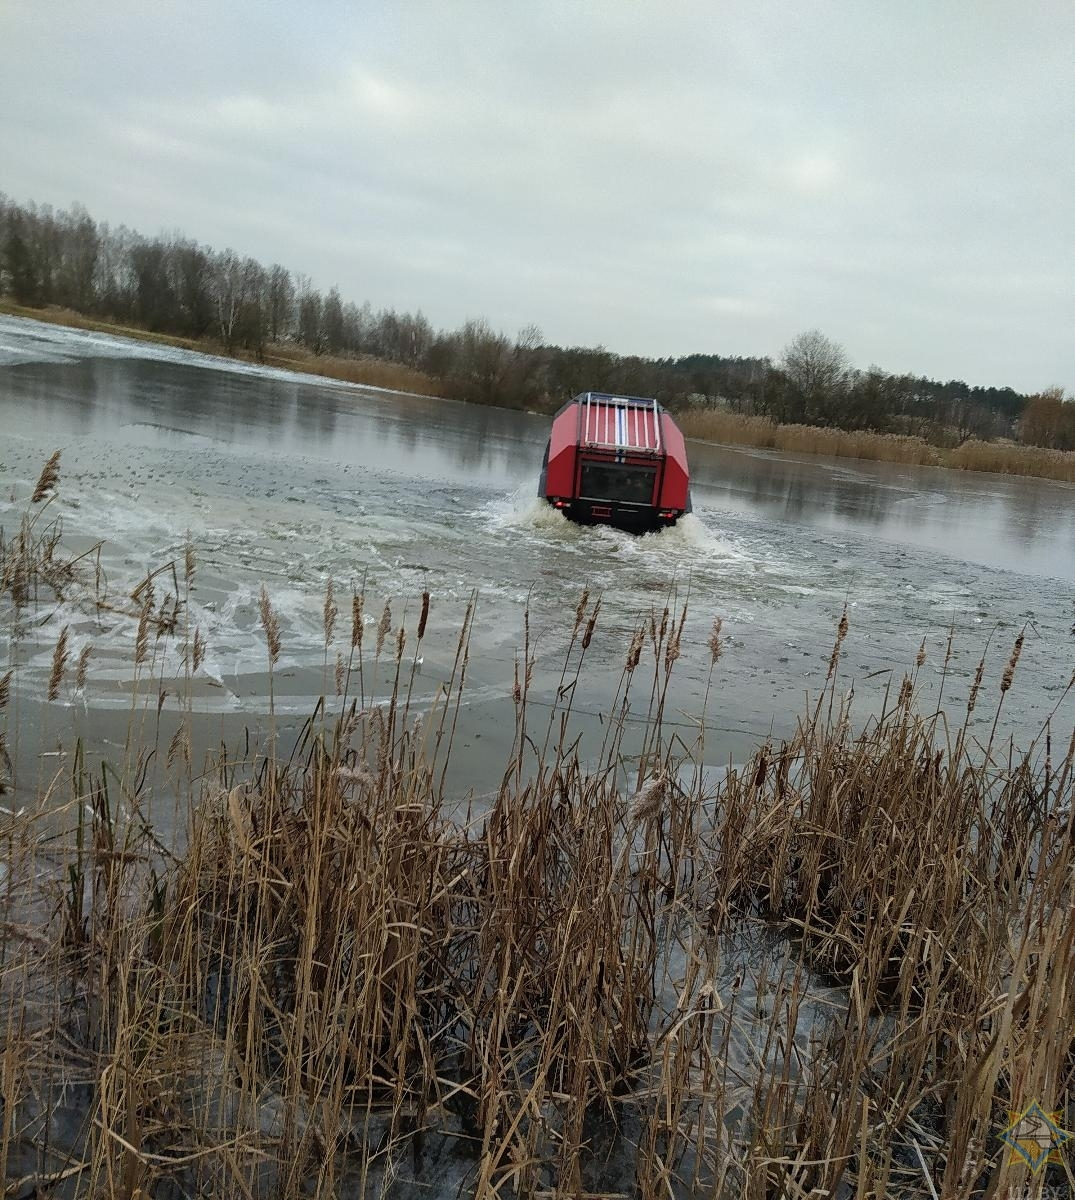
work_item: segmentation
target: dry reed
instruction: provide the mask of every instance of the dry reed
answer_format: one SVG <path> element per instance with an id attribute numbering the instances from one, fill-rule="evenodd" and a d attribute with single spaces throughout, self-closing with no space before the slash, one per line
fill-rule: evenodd
<path id="1" fill-rule="evenodd" d="M 77 691 L 84 691 L 87 680 L 89 661 L 92 654 L 93 647 L 91 643 L 87 643 L 81 650 L 77 661 L 75 679 L 75 687 Z"/>
<path id="2" fill-rule="evenodd" d="M 46 697 L 49 702 L 58 699 L 60 689 L 66 669 L 68 654 L 68 643 L 69 627 L 65 625 L 61 630 L 54 649 Z"/>
<path id="3" fill-rule="evenodd" d="M 840 618 L 824 689 L 791 740 L 769 744 L 710 787 L 661 725 L 686 627 L 686 604 L 671 602 L 633 630 L 599 754 L 584 761 L 567 729 L 601 603 L 580 602 L 545 742 L 528 723 L 533 658 L 528 619 L 516 675 L 516 736 L 498 793 L 469 821 L 454 816 L 443 784 L 466 678 L 472 608 L 461 623 L 453 669 L 432 711 L 412 707 L 406 635 L 427 635 L 428 594 L 413 630 L 383 614 L 375 650 L 390 681 L 375 705 L 347 698 L 361 661 L 364 596 L 356 593 L 336 712 L 319 705 L 290 755 L 221 752 L 195 773 L 188 725 L 175 732 L 165 764 L 188 803 L 181 845 L 164 846 L 143 815 L 141 758 L 120 782 L 73 746 L 69 770 L 21 814 L 0 810 L 3 851 L 0 897 L 0 1167 L 11 1195 L 291 1197 L 381 1194 L 422 1188 L 481 1197 L 864 1197 L 934 1195 L 949 1200 L 1022 1193 L 1028 1173 L 1003 1153 L 995 1135 L 1031 1100 L 1075 1119 L 1074 758 L 1033 747 L 1001 754 L 914 710 L 912 673 L 896 702 L 870 721 L 859 722 L 837 690 L 847 617 Z M 628 756 L 625 719 L 638 693 L 649 698 L 641 756 Z M 272 666 L 281 652 L 279 623 L 265 590 L 258 601 Z M 712 668 L 725 650 L 719 618 L 708 640 Z M 129 612 L 136 658 L 141 611 Z M 1062 1166 L 1036 1180 L 1064 1186 Z"/>
<path id="4" fill-rule="evenodd" d="M 289 370 L 392 391 L 429 396 L 437 396 L 443 393 L 443 383 L 417 368 L 365 355 L 349 357 L 312 354 L 300 347 L 293 346 L 288 348 L 276 347 L 262 359 L 267 364 Z"/>
<path id="5" fill-rule="evenodd" d="M 44 501 L 52 495 L 59 478 L 59 463 L 62 451 L 56 450 L 45 464 L 40 474 L 36 485 L 31 497 L 31 503 L 35 504 Z"/>
<path id="6" fill-rule="evenodd" d="M 921 437 L 828 427 L 777 423 L 767 417 L 742 415 L 719 409 L 696 409 L 677 414 L 677 420 L 686 436 L 697 440 L 807 454 L 1005 474 L 1042 478 L 1075 483 L 1075 452 L 1020 445 L 1010 442 L 987 442 L 971 439 L 953 449 L 935 446 Z"/>
<path id="7" fill-rule="evenodd" d="M 261 623 L 265 634 L 270 666 L 275 666 L 279 659 L 282 644 L 279 619 L 272 605 L 267 592 L 263 584 L 260 591 L 258 604 Z"/>

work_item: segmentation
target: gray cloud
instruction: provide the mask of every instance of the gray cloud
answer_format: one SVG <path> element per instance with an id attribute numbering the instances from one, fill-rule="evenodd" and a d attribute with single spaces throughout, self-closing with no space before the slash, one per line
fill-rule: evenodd
<path id="1" fill-rule="evenodd" d="M 713 352 L 775 355 L 800 329 L 817 326 L 844 344 L 856 363 L 1032 389 L 1054 382 L 1075 386 L 1075 305 L 1072 287 L 1075 10 L 1064 0 L 1027 7 L 970 0 L 935 7 L 837 1 L 807 6 L 631 3 L 319 5 L 313 15 L 285 4 L 113 3 L 94 5 L 9 3 L 0 16 L 0 186 L 16 199 L 85 203 L 95 216 L 153 232 L 177 227 L 202 241 L 285 263 L 358 300 L 416 308 L 446 326 L 481 313 L 510 331 L 535 320 L 551 340 L 650 354 Z"/>

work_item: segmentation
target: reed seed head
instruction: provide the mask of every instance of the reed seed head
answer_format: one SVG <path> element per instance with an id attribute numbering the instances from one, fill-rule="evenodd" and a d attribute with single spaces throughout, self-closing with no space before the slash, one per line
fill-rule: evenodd
<path id="1" fill-rule="evenodd" d="M 31 503 L 38 503 L 48 498 L 53 491 L 59 479 L 59 465 L 61 454 L 61 450 L 56 450 L 47 461 L 43 467 L 31 498 Z"/>
<path id="2" fill-rule="evenodd" d="M 323 608 L 323 624 L 325 643 L 326 648 L 331 644 L 338 611 L 334 598 L 333 581 L 330 577 L 327 583 Z"/>
<path id="3" fill-rule="evenodd" d="M 259 609 L 261 620 L 266 637 L 270 662 L 270 666 L 276 665 L 282 647 L 278 617 L 270 602 L 266 589 L 262 584 L 259 600 Z"/>
<path id="4" fill-rule="evenodd" d="M 840 658 L 842 644 L 846 637 L 849 627 L 846 603 L 837 627 L 837 636 L 829 660 L 827 672 L 827 680 L 831 680 L 835 674 Z"/>
<path id="5" fill-rule="evenodd" d="M 10 685 L 14 670 L 10 669 L 2 676 L 0 676 L 0 712 L 9 704 L 10 695 Z"/>
<path id="6" fill-rule="evenodd" d="M 152 604 L 152 586 L 146 589 L 145 598 L 141 609 L 136 637 L 135 652 L 135 662 L 137 666 L 143 663 L 148 656 L 148 635 Z"/>
<path id="7" fill-rule="evenodd" d="M 680 646 L 679 639 L 673 634 L 666 646 L 665 651 L 664 664 L 666 673 L 670 671 L 673 665 L 680 655 Z"/>
<path id="8" fill-rule="evenodd" d="M 87 678 L 88 663 L 91 656 L 93 647 L 91 643 L 87 643 L 82 649 L 79 655 L 77 662 L 75 684 L 76 690 L 81 691 L 85 689 Z"/>
<path id="9" fill-rule="evenodd" d="M 363 636 L 363 616 L 364 596 L 357 592 L 352 594 L 352 620 L 351 643 L 353 650 L 361 648 Z"/>
<path id="10" fill-rule="evenodd" d="M 184 578 L 185 584 L 188 589 L 192 587 L 195 575 L 196 563 L 192 538 L 189 531 L 187 532 L 184 548 Z"/>
<path id="11" fill-rule="evenodd" d="M 626 668 L 628 672 L 633 672 L 638 665 L 645 636 L 645 629 L 641 627 L 636 630 L 629 647 L 626 664 Z"/>
<path id="12" fill-rule="evenodd" d="M 967 710 L 968 715 L 974 712 L 978 695 L 982 682 L 984 674 L 984 657 L 978 663 L 970 692 L 968 697 Z"/>
<path id="13" fill-rule="evenodd" d="M 631 812 L 633 821 L 642 822 L 651 819 L 661 811 L 665 781 L 662 776 L 658 776 L 644 783 L 630 799 Z"/>
<path id="14" fill-rule="evenodd" d="M 583 617 L 589 602 L 589 591 L 588 587 L 584 587 L 577 605 L 573 632 L 577 632 L 582 623 Z"/>
<path id="15" fill-rule="evenodd" d="M 681 649 L 681 643 L 687 612 L 685 605 L 681 611 L 678 623 L 673 622 L 672 632 L 666 649 L 665 662 L 665 668 L 668 672 L 680 655 Z"/>
<path id="16" fill-rule="evenodd" d="M 54 650 L 50 675 L 47 692 L 47 700 L 52 701 L 58 699 L 59 693 L 66 667 L 68 655 L 68 643 L 69 627 L 65 625 L 61 631 Z"/>
<path id="17" fill-rule="evenodd" d="M 385 639 L 390 630 L 392 621 L 390 605 L 386 600 L 383 613 L 377 628 L 377 634 L 376 653 L 379 657 L 382 651 Z"/>
<path id="18" fill-rule="evenodd" d="M 601 605 L 601 598 L 599 597 L 588 620 L 582 641 L 582 649 L 587 650 L 591 642 Z"/>
<path id="19" fill-rule="evenodd" d="M 176 730 L 170 742 L 166 758 L 166 762 L 169 768 L 180 755 L 189 766 L 190 750 L 189 731 L 182 723 Z"/>
<path id="20" fill-rule="evenodd" d="M 335 775 L 339 782 L 346 785 L 355 785 L 370 788 L 375 787 L 377 780 L 377 776 L 369 770 L 364 768 L 354 768 L 342 766 L 336 768 Z"/>
<path id="21" fill-rule="evenodd" d="M 923 637 L 916 659 L 916 667 L 920 668 L 926 663 L 926 639 Z"/>
<path id="22" fill-rule="evenodd" d="M 195 673 L 199 669 L 205 657 L 207 645 L 201 633 L 200 627 L 196 627 L 195 630 L 192 654 L 192 668 Z"/>
<path id="23" fill-rule="evenodd" d="M 1022 651 L 1025 633 L 1025 629 L 1019 633 L 1014 645 L 1011 655 L 1003 673 L 1000 688 L 1002 694 L 1006 693 L 1012 686 L 1015 671 Z"/>
<path id="24" fill-rule="evenodd" d="M 170 594 L 165 596 L 153 621 L 158 639 L 163 635 L 173 635 L 178 627 L 179 605 L 178 597 Z"/>
<path id="25" fill-rule="evenodd" d="M 20 549 L 15 559 L 11 577 L 10 590 L 13 602 L 16 608 L 24 607 L 29 601 L 29 575 L 25 553 L 20 545 Z"/>
<path id="26" fill-rule="evenodd" d="M 724 643 L 722 635 L 723 618 L 719 616 L 714 619 L 708 643 L 711 654 L 711 664 L 714 665 L 718 662 L 722 655 L 724 647 Z"/>
<path id="27" fill-rule="evenodd" d="M 417 638 L 419 641 L 424 637 L 429 613 L 430 603 L 430 595 L 429 591 L 424 591 L 422 595 L 421 609 L 417 632 Z"/>

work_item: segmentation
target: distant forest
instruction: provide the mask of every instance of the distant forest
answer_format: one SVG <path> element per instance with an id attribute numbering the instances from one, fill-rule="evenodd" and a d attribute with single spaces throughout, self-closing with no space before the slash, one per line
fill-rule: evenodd
<path id="1" fill-rule="evenodd" d="M 918 435 L 938 445 L 955 446 L 970 438 L 1009 438 L 1057 449 L 1075 449 L 1075 408 L 1057 387 L 1031 397 L 1007 387 L 970 387 L 967 382 L 853 369 L 841 347 L 816 330 L 800 335 L 775 359 L 703 353 L 657 359 L 618 354 L 601 347 L 562 347 L 546 344 L 534 325 L 509 338 L 483 318 L 469 320 L 457 330 L 435 330 L 421 312 L 399 312 L 344 300 L 336 287 L 322 294 L 307 275 L 199 244 L 180 233 L 147 237 L 125 227 L 96 222 L 79 204 L 66 211 L 34 204 L 19 205 L 0 194 L 0 296 L 25 307 L 62 307 L 96 319 L 206 342 L 228 353 L 261 358 L 275 346 L 301 347 L 308 355 L 384 360 L 427 374 L 446 396 L 508 407 L 550 409 L 583 390 L 654 396 L 671 409 L 707 405 L 781 422 Z"/>

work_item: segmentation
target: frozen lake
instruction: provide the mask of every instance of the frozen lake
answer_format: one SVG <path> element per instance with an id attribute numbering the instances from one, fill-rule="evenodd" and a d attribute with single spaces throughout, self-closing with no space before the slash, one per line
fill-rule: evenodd
<path id="1" fill-rule="evenodd" d="M 194 697 L 195 715 L 210 742 L 264 718 L 266 654 L 256 603 L 263 582 L 281 617 L 283 648 L 276 674 L 276 713 L 294 729 L 331 685 L 335 648 L 326 655 L 321 615 L 326 582 L 333 579 L 342 611 L 335 640 L 348 645 L 349 588 L 364 581 L 373 622 L 389 601 L 395 625 L 406 608 L 412 630 L 423 590 L 433 597 L 419 686 L 428 697 L 450 670 L 460 620 L 473 592 L 477 610 L 453 786 L 483 792 L 498 782 L 512 730 L 511 686 L 527 602 L 537 659 L 533 694 L 545 706 L 555 694 L 580 591 L 585 585 L 604 602 L 574 706 L 582 729 L 599 730 L 639 614 L 662 609 L 672 589 L 690 604 L 668 715 L 692 745 L 711 663 L 707 640 L 716 615 L 730 638 L 708 706 L 705 760 L 712 765 L 743 758 L 760 740 L 791 733 L 806 696 L 822 686 L 837 622 L 846 601 L 851 624 L 840 674 L 865 719 L 891 682 L 897 689 L 925 637 L 927 658 L 919 676 L 923 709 L 934 704 L 950 627 L 955 638 L 945 698 L 960 717 L 975 664 L 989 645 L 987 680 L 975 719 L 991 724 L 999 676 L 1019 629 L 1027 625 L 1026 645 L 1002 726 L 1024 742 L 1039 731 L 1072 675 L 1073 489 L 1050 482 L 690 445 L 695 513 L 674 530 L 645 537 L 575 527 L 534 498 L 548 421 L 543 417 L 353 387 L 13 318 L 0 318 L 0 523 L 10 535 L 45 458 L 61 448 L 61 490 L 49 512 L 61 516 L 65 537 L 81 549 L 104 539 L 101 562 L 110 590 L 127 594 L 149 570 L 181 556 L 189 531 L 198 564 L 190 614 L 209 646 Z M 131 703 L 133 628 L 129 616 L 100 612 L 74 592 L 59 606 L 42 605 L 23 628 L 0 630 L 0 673 L 14 661 L 21 785 L 35 786 L 30 761 L 76 729 L 105 744 L 127 726 Z M 56 636 L 68 624 L 72 659 L 88 641 L 94 646 L 86 693 L 42 704 Z M 182 675 L 177 652 L 156 647 L 167 712 L 175 701 L 167 682 Z M 1066 742 L 1072 718 L 1061 708 L 1054 732 Z"/>

